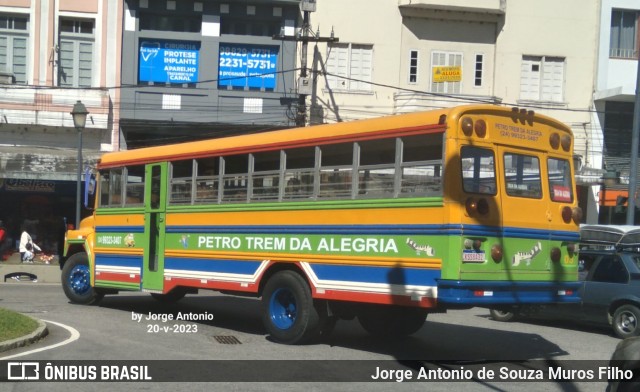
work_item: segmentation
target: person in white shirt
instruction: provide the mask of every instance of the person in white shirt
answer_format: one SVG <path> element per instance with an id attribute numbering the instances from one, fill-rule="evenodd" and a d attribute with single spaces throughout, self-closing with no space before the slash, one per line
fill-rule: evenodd
<path id="1" fill-rule="evenodd" d="M 20 239 L 19 246 L 19 250 L 21 257 L 21 261 L 24 263 L 33 263 L 35 251 L 41 251 L 41 248 L 33 242 L 32 238 L 25 228 L 22 233 Z"/>

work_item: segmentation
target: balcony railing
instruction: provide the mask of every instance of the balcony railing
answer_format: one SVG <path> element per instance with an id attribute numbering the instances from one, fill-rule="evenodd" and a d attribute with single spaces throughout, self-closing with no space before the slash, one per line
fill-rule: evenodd
<path id="1" fill-rule="evenodd" d="M 638 59 L 638 52 L 636 49 L 618 48 L 611 48 L 609 57 L 611 58 L 632 59 Z"/>

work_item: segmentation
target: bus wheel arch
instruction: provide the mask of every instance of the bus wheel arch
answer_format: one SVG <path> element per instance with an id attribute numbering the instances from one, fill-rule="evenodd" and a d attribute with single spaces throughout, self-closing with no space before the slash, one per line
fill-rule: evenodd
<path id="1" fill-rule="evenodd" d="M 269 334 L 274 341 L 285 344 L 304 344 L 316 339 L 321 335 L 323 325 L 326 319 L 326 306 L 322 307 L 313 298 L 310 284 L 303 274 L 294 268 L 273 268 L 263 279 L 264 284 L 261 289 L 262 301 L 262 321 Z"/>
<path id="2" fill-rule="evenodd" d="M 62 269 L 61 276 L 62 285 L 66 296 L 74 303 L 88 305 L 96 303 L 104 297 L 104 293 L 99 292 L 95 288 L 91 286 L 91 280 L 89 262 L 87 253 L 82 252 L 74 254 L 67 259 Z"/>

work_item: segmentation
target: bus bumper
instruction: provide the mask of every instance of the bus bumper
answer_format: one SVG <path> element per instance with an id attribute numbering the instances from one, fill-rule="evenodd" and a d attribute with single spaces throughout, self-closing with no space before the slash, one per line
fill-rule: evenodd
<path id="1" fill-rule="evenodd" d="M 438 280 L 438 303 L 443 304 L 488 307 L 496 305 L 537 304 L 564 303 L 577 303 L 581 301 L 578 292 L 582 282 L 521 282 L 481 281 L 466 281 Z"/>

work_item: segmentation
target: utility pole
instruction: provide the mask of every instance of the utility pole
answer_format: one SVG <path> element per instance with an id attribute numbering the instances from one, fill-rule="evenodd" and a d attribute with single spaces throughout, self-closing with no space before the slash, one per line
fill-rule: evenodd
<path id="1" fill-rule="evenodd" d="M 320 37 L 319 33 L 313 34 L 310 25 L 310 13 L 316 11 L 316 0 L 302 0 L 300 4 L 301 11 L 303 12 L 303 20 L 301 28 L 299 32 L 296 36 L 292 37 L 281 35 L 272 36 L 274 40 L 291 41 L 301 42 L 301 68 L 298 80 L 298 100 L 296 118 L 296 125 L 301 127 L 306 125 L 307 121 L 306 110 L 306 100 L 308 95 L 315 94 L 314 88 L 315 84 L 310 81 L 307 65 L 308 42 L 338 42 L 338 38 L 334 37 L 332 32 L 332 37 Z"/>
<path id="2" fill-rule="evenodd" d="M 638 51 L 638 56 L 636 88 L 636 92 L 634 108 L 634 115 L 632 129 L 632 131 L 630 165 L 630 172 L 627 206 L 626 224 L 631 225 L 635 225 L 636 196 L 637 180 L 638 153 L 640 140 L 640 51 Z"/>

